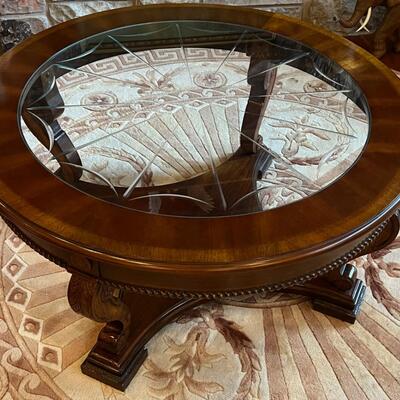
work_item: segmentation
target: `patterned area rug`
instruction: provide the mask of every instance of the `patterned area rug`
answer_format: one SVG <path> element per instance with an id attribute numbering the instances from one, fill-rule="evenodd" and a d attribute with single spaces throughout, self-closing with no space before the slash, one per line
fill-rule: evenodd
<path id="1" fill-rule="evenodd" d="M 148 399 L 179 400 L 326 399 L 398 399 L 400 391 L 400 237 L 386 249 L 356 260 L 360 273 L 368 287 L 365 301 L 357 323 L 352 325 L 313 311 L 306 298 L 275 295 L 264 298 L 239 299 L 247 304 L 248 308 L 210 303 L 162 329 L 148 345 L 150 355 L 124 394 L 81 374 L 80 365 L 95 340 L 101 325 L 79 316 L 70 309 L 66 296 L 69 274 L 36 253 L 17 237 L 1 222 L 0 228 L 1 258 L 2 263 L 0 333 L 0 399 L 66 399 L 137 400 Z"/>

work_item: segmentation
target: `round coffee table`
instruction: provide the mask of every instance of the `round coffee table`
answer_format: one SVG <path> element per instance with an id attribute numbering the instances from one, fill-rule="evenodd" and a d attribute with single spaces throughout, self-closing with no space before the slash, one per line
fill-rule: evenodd
<path id="1" fill-rule="evenodd" d="M 32 37 L 0 58 L 0 156 L 0 212 L 10 227 L 34 249 L 72 273 L 68 294 L 72 309 L 94 320 L 106 323 L 81 371 L 123 391 L 147 355 L 145 345 L 155 332 L 187 310 L 211 299 L 237 301 L 239 295 L 282 290 L 311 296 L 316 309 L 353 323 L 359 310 L 365 289 L 349 260 L 387 246 L 400 231 L 396 211 L 399 201 L 400 175 L 400 138 L 396 133 L 400 123 L 400 83 L 391 71 L 369 54 L 344 39 L 302 22 L 279 15 L 236 7 L 193 5 L 161 5 L 109 11 L 69 21 Z"/>

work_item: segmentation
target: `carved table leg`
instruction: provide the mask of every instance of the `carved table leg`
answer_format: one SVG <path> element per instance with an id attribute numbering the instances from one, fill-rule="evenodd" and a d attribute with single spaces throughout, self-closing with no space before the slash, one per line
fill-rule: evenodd
<path id="1" fill-rule="evenodd" d="M 357 278 L 357 269 L 349 263 L 332 271 L 327 274 L 312 280 L 301 286 L 295 286 L 285 291 L 309 296 L 312 298 L 313 309 L 349 322 L 354 323 L 362 303 L 365 291 L 365 286 L 361 280 Z M 377 251 L 389 245 L 397 236 L 400 226 L 398 212 L 387 221 L 387 224 L 378 237 L 365 248 L 363 252 L 357 255 L 357 257 Z"/>
<path id="2" fill-rule="evenodd" d="M 97 342 L 80 368 L 83 373 L 120 390 L 125 390 L 147 356 L 146 344 L 157 331 L 187 310 L 201 304 L 204 300 L 182 299 L 172 299 L 131 293 L 105 284 L 98 279 L 90 278 L 77 274 L 73 274 L 68 289 L 68 299 L 73 310 L 78 313 L 98 322 L 106 322 L 105 327 L 100 331 Z"/>

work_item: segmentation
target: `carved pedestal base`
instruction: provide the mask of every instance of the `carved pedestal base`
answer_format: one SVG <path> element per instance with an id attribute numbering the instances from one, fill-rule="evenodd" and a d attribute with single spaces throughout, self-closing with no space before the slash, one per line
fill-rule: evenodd
<path id="1" fill-rule="evenodd" d="M 119 390 L 124 390 L 128 385 L 147 356 L 146 344 L 162 327 L 171 322 L 188 309 L 205 302 L 203 300 L 181 299 L 173 299 L 126 293 L 119 289 L 111 287 L 96 279 L 91 279 L 81 275 L 73 274 L 68 288 L 68 299 L 73 310 L 93 320 L 100 322 L 107 322 L 106 326 L 99 333 L 98 340 L 81 367 L 83 373 L 90 376 Z"/>
<path id="2" fill-rule="evenodd" d="M 189 309 L 204 303 L 207 299 L 173 299 L 126 292 L 96 279 L 73 273 L 70 283 L 68 293 L 69 302 L 73 310 L 89 318 L 106 324 L 99 334 L 98 340 L 81 367 L 83 373 L 120 390 L 125 389 L 147 356 L 146 344 L 161 328 Z M 365 286 L 357 277 L 357 269 L 349 263 L 302 285 L 289 288 L 287 292 L 302 294 L 311 297 L 313 305 L 316 310 L 352 323 L 354 322 L 359 311 L 365 291 Z M 376 239 L 370 242 L 358 256 L 374 252 L 388 245 L 396 237 L 399 230 L 399 221 L 396 214 L 387 221 L 384 228 Z"/>

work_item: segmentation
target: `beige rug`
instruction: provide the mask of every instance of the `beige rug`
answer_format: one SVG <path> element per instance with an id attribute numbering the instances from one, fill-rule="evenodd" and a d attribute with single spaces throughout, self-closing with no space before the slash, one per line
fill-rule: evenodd
<path id="1" fill-rule="evenodd" d="M 148 345 L 149 357 L 124 394 L 81 374 L 80 365 L 95 340 L 101 325 L 79 316 L 70 309 L 66 296 L 69 274 L 33 251 L 1 223 L 1 260 L 2 266 L 0 332 L 0 398 L 5 400 L 18 399 L 99 399 L 103 400 L 142 399 L 184 400 L 205 399 L 213 400 L 290 399 L 369 399 L 374 400 L 399 399 L 400 387 L 400 237 L 384 251 L 357 260 L 357 265 L 368 286 L 365 303 L 357 323 L 353 325 L 314 312 L 305 298 L 275 295 L 264 299 L 247 299 L 251 308 L 211 304 L 162 330 Z"/>

